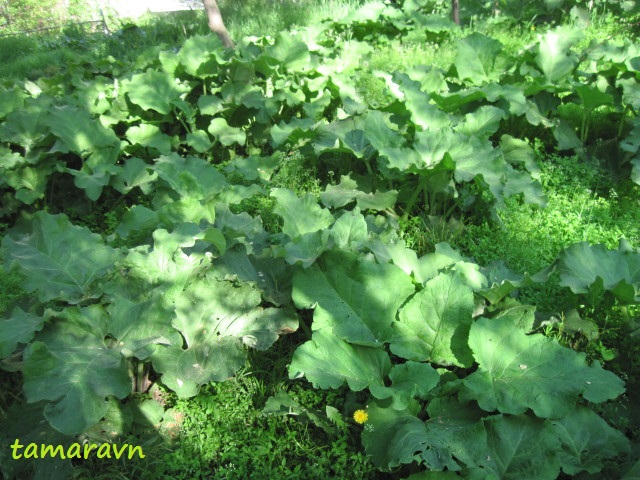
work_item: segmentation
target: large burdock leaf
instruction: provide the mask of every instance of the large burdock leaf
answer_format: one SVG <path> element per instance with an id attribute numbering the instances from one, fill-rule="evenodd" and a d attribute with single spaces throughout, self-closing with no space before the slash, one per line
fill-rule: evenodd
<path id="1" fill-rule="evenodd" d="M 552 422 L 556 435 L 562 445 L 559 455 L 563 471 L 569 475 L 573 475 L 582 471 L 586 471 L 593 474 L 601 471 L 603 467 L 603 460 L 614 457 L 629 450 L 629 441 L 622 433 L 612 428 L 600 417 L 590 409 L 583 407 L 578 407 L 575 411 L 560 419 Z"/>
<path id="2" fill-rule="evenodd" d="M 362 435 L 362 442 L 368 455 L 377 467 L 385 469 L 396 467 L 402 464 L 409 464 L 420 458 L 419 456 L 427 447 L 429 440 L 425 423 L 407 411 L 398 411 L 391 408 L 381 408 L 374 404 L 369 407 L 368 411 L 369 419 Z"/>
<path id="3" fill-rule="evenodd" d="M 65 215 L 51 215 L 42 211 L 36 213 L 30 225 L 30 233 L 24 233 L 17 229 L 10 231 L 3 240 L 2 244 L 5 250 L 5 261 L 11 268 L 19 267 L 25 275 L 24 288 L 29 292 L 35 292 L 42 303 L 57 299 L 76 304 L 84 299 L 100 297 L 101 292 L 93 288 L 96 282 L 112 268 L 117 257 L 116 251 L 104 244 L 100 236 L 83 227 L 72 225 Z"/>
<path id="4" fill-rule="evenodd" d="M 236 286 L 230 282 L 217 280 L 211 277 L 206 277 L 191 283 L 175 301 L 176 317 L 171 324 L 183 335 L 187 349 L 180 346 L 160 347 L 152 357 L 154 367 L 163 373 L 162 380 L 181 397 L 189 397 L 197 394 L 200 385 L 212 381 L 222 381 L 232 376 L 246 361 L 246 346 L 265 351 L 278 339 L 279 335 L 294 332 L 298 326 L 296 317 L 286 310 L 260 307 L 261 297 L 258 289 L 246 283 Z"/>
<path id="5" fill-rule="evenodd" d="M 25 312 L 17 306 L 13 311 L 10 318 L 0 320 L 0 359 L 8 357 L 16 348 L 19 343 L 26 344 L 31 341 L 36 331 L 40 331 L 43 327 L 44 319 L 40 316 Z"/>
<path id="6" fill-rule="evenodd" d="M 597 403 L 612 399 L 624 392 L 624 382 L 614 374 L 604 370 L 597 364 L 587 366 L 585 355 L 561 346 L 554 340 L 539 334 L 528 335 L 522 330 L 516 327 L 510 318 L 481 319 L 472 324 L 469 335 L 469 345 L 479 366 L 478 370 L 464 379 L 460 396 L 463 401 L 475 399 L 484 411 L 498 411 L 514 415 L 523 413 L 530 407 L 539 418 L 561 418 L 573 410 L 580 394 L 588 401 Z"/>
<path id="7" fill-rule="evenodd" d="M 474 362 L 467 344 L 467 338 L 474 308 L 473 292 L 470 287 L 462 283 L 451 275 L 441 274 L 426 283 L 425 288 L 412 297 L 400 311 L 398 321 L 393 323 L 393 339 L 390 346 L 391 352 L 401 357 L 416 361 L 429 361 L 443 365 L 454 365 L 468 367 Z"/>
<path id="8" fill-rule="evenodd" d="M 56 319 L 25 350 L 24 379 L 24 392 L 29 403 L 45 400 L 49 401 L 43 413 L 51 425 L 61 432 L 70 435 L 79 433 L 99 422 L 108 409 L 107 396 L 123 399 L 131 392 L 131 384 L 124 358 L 118 349 L 109 349 L 104 340 L 107 332 L 107 316 L 101 306 L 96 305 L 85 308 L 69 308 L 61 312 L 48 312 L 47 317 Z"/>
<path id="9" fill-rule="evenodd" d="M 604 289 L 612 292 L 618 300 L 624 303 L 634 303 L 640 301 L 640 252 L 632 250 L 628 245 L 622 242 L 618 250 L 609 250 L 602 244 L 592 246 L 585 242 L 580 242 L 563 250 L 558 257 L 557 267 L 560 275 L 560 284 L 571 288 L 572 292 L 581 294 L 588 293 L 589 289 L 598 279 L 602 280 Z"/>
<path id="10" fill-rule="evenodd" d="M 186 40 L 178 55 L 179 62 L 183 66 L 185 71 L 191 75 L 198 77 L 204 77 L 211 76 L 217 73 L 219 69 L 219 65 L 226 63 L 224 56 L 221 42 L 217 36 L 209 35 L 196 35 Z"/>
<path id="11" fill-rule="evenodd" d="M 273 212 L 283 218 L 284 224 L 281 230 L 292 239 L 305 234 L 327 229 L 333 223 L 334 219 L 329 210 L 321 207 L 312 195 L 308 194 L 302 198 L 298 198 L 291 190 L 280 188 L 276 188 L 271 191 L 270 195 L 278 200 Z"/>
<path id="12" fill-rule="evenodd" d="M 403 364 L 394 365 L 389 374 L 392 385 L 388 387 L 375 385 L 369 386 L 373 396 L 380 399 L 392 398 L 392 407 L 397 410 L 403 410 L 409 407 L 412 399 L 416 397 L 425 399 L 429 392 L 437 386 L 440 379 L 439 373 L 429 364 L 409 361 Z"/>
<path id="13" fill-rule="evenodd" d="M 560 463 L 557 456 L 559 442 L 554 431 L 548 423 L 543 421 L 526 416 L 514 417 L 499 415 L 482 420 L 486 430 L 487 450 L 480 458 L 476 458 L 476 462 L 483 467 L 484 472 L 494 474 L 496 478 L 507 480 L 520 480 L 524 479 L 539 480 L 556 479 L 560 472 Z"/>
<path id="14" fill-rule="evenodd" d="M 311 268 L 298 272 L 293 278 L 293 300 L 298 308 L 315 308 L 313 326 L 313 330 L 326 330 L 351 343 L 374 346 L 387 342 L 391 339 L 393 322 L 398 308 L 414 290 L 411 278 L 395 265 L 374 263 L 363 259 L 357 255 L 344 252 L 329 252 Z"/>
<path id="15" fill-rule="evenodd" d="M 174 152 L 169 155 L 160 157 L 156 159 L 153 168 L 160 178 L 164 181 L 177 193 L 181 196 L 202 199 L 209 198 L 214 195 L 221 192 L 228 184 L 224 176 L 211 164 L 200 158 L 189 156 L 185 158 Z"/>
<path id="16" fill-rule="evenodd" d="M 538 53 L 535 60 L 543 73 L 548 84 L 553 84 L 565 79 L 573 70 L 578 62 L 578 57 L 570 51 L 571 47 L 581 38 L 581 32 L 575 28 L 569 27 L 560 27 L 554 30 L 546 32 L 539 40 Z"/>
<path id="17" fill-rule="evenodd" d="M 308 47 L 306 43 L 294 37 L 289 32 L 281 32 L 277 36 L 273 45 L 265 49 L 264 56 L 272 64 L 288 71 L 304 71 L 311 68 L 311 59 Z"/>
<path id="18" fill-rule="evenodd" d="M 509 66 L 508 60 L 502 53 L 502 44 L 496 40 L 476 32 L 458 41 L 456 57 L 454 62 L 460 78 L 468 80 L 477 85 L 493 81 L 497 81 L 507 70 Z"/>
<path id="19" fill-rule="evenodd" d="M 177 82 L 174 76 L 170 73 L 150 70 L 144 73 L 133 75 L 130 81 L 125 83 L 124 87 L 131 101 L 145 110 L 154 110 L 165 115 L 171 112 L 174 106 L 174 102 L 180 100 L 183 95 L 189 91 L 189 87 Z"/>
<path id="20" fill-rule="evenodd" d="M 107 148 L 119 148 L 119 139 L 113 131 L 104 127 L 98 120 L 93 118 L 87 111 L 73 106 L 66 105 L 52 108 L 47 119 L 47 123 L 52 133 L 60 140 L 55 148 L 64 151 L 71 151 L 82 156 Z"/>
<path id="21" fill-rule="evenodd" d="M 360 391 L 367 387 L 374 388 L 380 388 L 384 386 L 383 380 L 392 365 L 387 354 L 383 349 L 352 345 L 340 339 L 328 331 L 322 330 L 313 331 L 312 339 L 295 350 L 289 369 L 289 378 L 306 377 L 315 387 L 324 389 L 341 387 L 346 381 L 350 389 L 354 391 Z"/>
<path id="22" fill-rule="evenodd" d="M 362 209 L 383 210 L 391 208 L 395 205 L 398 192 L 394 190 L 382 192 L 370 193 L 366 193 L 359 189 L 357 182 L 349 177 L 349 175 L 341 176 L 340 184 L 334 185 L 328 185 L 325 190 L 320 195 L 322 203 L 330 208 L 342 207 L 355 200 L 358 207 Z"/>
<path id="23" fill-rule="evenodd" d="M 224 146 L 229 146 L 234 144 L 243 145 L 246 143 L 246 133 L 240 128 L 229 126 L 227 122 L 224 118 L 214 118 L 211 122 L 207 130 L 212 135 Z"/>

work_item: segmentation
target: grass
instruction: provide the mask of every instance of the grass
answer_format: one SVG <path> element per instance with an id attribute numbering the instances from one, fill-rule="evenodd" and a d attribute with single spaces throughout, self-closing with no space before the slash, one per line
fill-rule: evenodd
<path id="1" fill-rule="evenodd" d="M 210 34 L 204 11 L 186 11 L 173 13 L 149 14 L 133 21 L 127 20 L 108 21 L 114 34 L 108 36 L 101 33 L 88 34 L 81 26 L 71 26 L 57 31 L 27 36 L 23 35 L 0 37 L 0 84 L 26 78 L 34 80 L 42 76 L 56 73 L 66 64 L 79 57 L 90 60 L 111 56 L 123 62 L 134 62 L 138 55 L 146 49 L 162 44 L 169 48 L 179 48 L 187 38 L 197 34 Z M 327 18 L 338 18 L 357 8 L 363 0 L 271 0 L 266 8 L 263 0 L 250 0 L 242 2 L 220 1 L 220 8 L 231 36 L 237 40 L 247 36 L 276 36 L 279 32 L 311 24 Z"/>

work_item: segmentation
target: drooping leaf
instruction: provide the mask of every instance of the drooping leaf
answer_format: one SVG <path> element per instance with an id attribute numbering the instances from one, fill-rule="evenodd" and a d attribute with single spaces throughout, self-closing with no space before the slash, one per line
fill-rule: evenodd
<path id="1" fill-rule="evenodd" d="M 205 277 L 190 284 L 175 300 L 176 317 L 171 324 L 182 334 L 186 343 L 186 350 L 180 346 L 158 348 L 152 357 L 154 366 L 164 373 L 162 379 L 182 397 L 189 397 L 197 394 L 199 386 L 210 381 L 222 381 L 232 376 L 244 363 L 246 356 L 244 345 L 261 350 L 269 348 L 281 334 L 291 333 L 297 329 L 297 319 L 289 312 L 282 309 L 259 307 L 261 300 L 259 291 L 245 282 L 236 287 L 230 282 Z"/>
<path id="2" fill-rule="evenodd" d="M 393 339 L 390 346 L 392 353 L 407 359 L 418 361 L 428 361 L 444 365 L 470 366 L 473 361 L 467 342 L 467 338 L 474 308 L 473 293 L 471 289 L 449 275 L 441 274 L 426 283 L 424 289 L 415 294 L 400 310 L 398 321 L 393 323 Z"/>
<path id="3" fill-rule="evenodd" d="M 612 428 L 592 410 L 585 407 L 579 407 L 574 411 L 564 417 L 552 422 L 557 437 L 560 441 L 562 446 L 559 455 L 563 471 L 571 476 L 583 471 L 594 474 L 603 470 L 603 460 L 609 459 L 629 450 L 629 441 L 621 432 Z"/>
<path id="4" fill-rule="evenodd" d="M 373 396 L 379 399 L 392 398 L 392 407 L 396 410 L 405 410 L 410 404 L 413 398 L 426 398 L 427 394 L 439 384 L 440 376 L 436 370 L 428 364 L 409 361 L 403 364 L 394 365 L 389 373 L 389 377 L 391 381 L 391 386 L 387 387 L 385 386 L 371 385 L 370 390 Z"/>
<path id="5" fill-rule="evenodd" d="M 445 466 L 451 470 L 459 470 L 460 466 L 453 460 L 452 455 L 458 461 L 470 466 L 476 466 L 476 459 L 486 455 L 488 447 L 485 429 L 481 420 L 485 413 L 476 406 L 470 404 L 462 405 L 455 396 L 435 397 L 429 403 L 427 409 L 429 419 L 426 423 L 427 432 L 429 439 L 429 449 L 421 454 L 428 468 L 435 470 L 442 470 Z"/>
<path id="6" fill-rule="evenodd" d="M 539 39 L 538 53 L 535 59 L 536 63 L 543 73 L 548 84 L 554 84 L 566 79 L 569 73 L 574 69 L 578 62 L 577 55 L 573 54 L 570 49 L 581 38 L 581 32 L 576 28 L 564 26 L 547 32 Z"/>
<path id="7" fill-rule="evenodd" d="M 124 87 L 131 101 L 145 110 L 154 110 L 164 115 L 168 114 L 172 111 L 174 103 L 182 98 L 185 93 L 189 92 L 189 87 L 183 84 L 177 82 L 175 76 L 169 73 L 151 70 L 149 70 L 144 73 L 136 74 L 132 76 L 130 81 L 126 83 Z"/>
<path id="8" fill-rule="evenodd" d="M 223 145 L 228 146 L 235 144 L 242 146 L 246 143 L 246 133 L 240 128 L 229 126 L 227 122 L 224 118 L 219 117 L 213 119 L 207 129 L 207 131 Z"/>
<path id="9" fill-rule="evenodd" d="M 185 42 L 177 56 L 180 63 L 188 74 L 201 78 L 211 76 L 217 73 L 220 65 L 225 63 L 222 53 L 222 44 L 218 37 L 213 35 L 195 35 L 188 38 Z"/>
<path id="10" fill-rule="evenodd" d="M 624 303 L 634 303 L 640 301 L 640 252 L 631 250 L 623 245 L 617 250 L 609 250 L 602 244 L 592 246 L 587 242 L 581 242 L 565 248 L 558 256 L 557 266 L 560 276 L 560 284 L 571 288 L 574 293 L 587 293 L 590 286 L 600 278 L 606 291 L 611 291 L 618 300 Z"/>
<path id="11" fill-rule="evenodd" d="M 357 205 L 362 209 L 383 210 L 388 208 L 392 208 L 395 204 L 398 192 L 394 190 L 384 192 L 366 193 L 360 190 L 356 181 L 351 179 L 349 175 L 341 176 L 341 182 L 337 185 L 328 185 L 325 190 L 320 196 L 323 204 L 331 208 L 342 207 L 355 200 Z"/>
<path id="12" fill-rule="evenodd" d="M 100 291 L 93 288 L 97 280 L 113 268 L 117 255 L 115 250 L 105 245 L 101 237 L 85 228 L 71 224 L 65 215 L 51 215 L 42 211 L 36 213 L 30 225 L 30 232 L 10 231 L 4 238 L 2 244 L 6 250 L 5 261 L 10 267 L 17 266 L 25 273 L 25 290 L 36 293 L 40 301 L 47 302 L 53 299 L 58 299 L 71 303 L 76 303 L 88 298 L 95 298 L 101 295 Z"/>
<path id="13" fill-rule="evenodd" d="M 508 68 L 509 63 L 507 58 L 502 53 L 502 44 L 496 40 L 476 32 L 458 41 L 456 57 L 454 62 L 460 78 L 468 80 L 477 85 L 492 81 L 497 81 L 505 73 Z"/>
<path id="14" fill-rule="evenodd" d="M 295 273 L 293 283 L 293 300 L 298 308 L 311 308 L 315 307 L 313 329 L 328 331 L 349 342 L 363 345 L 378 346 L 391 339 L 391 326 L 399 307 L 414 289 L 411 279 L 396 266 L 388 264 L 379 264 L 359 258 L 354 254 L 334 251 L 324 255 L 320 262 L 309 269 Z"/>
<path id="15" fill-rule="evenodd" d="M 200 158 L 190 156 L 183 158 L 175 152 L 167 156 L 162 156 L 155 160 L 155 164 L 153 168 L 160 178 L 169 184 L 172 189 L 182 197 L 188 197 L 200 199 L 209 198 L 220 191 L 227 186 L 227 182 L 224 176 L 211 164 Z"/>
<path id="16" fill-rule="evenodd" d="M 374 404 L 368 408 L 369 419 L 362 434 L 362 442 L 368 455 L 377 467 L 385 469 L 396 467 L 402 464 L 409 464 L 420 458 L 419 456 L 427 447 L 429 440 L 425 423 L 407 411 L 400 411 L 389 408 L 382 408 Z"/>
<path id="17" fill-rule="evenodd" d="M 298 378 L 303 376 L 313 384 L 315 388 L 339 388 L 346 382 L 351 390 L 358 391 L 374 386 L 380 387 L 384 385 L 383 380 L 392 366 L 387 353 L 383 349 L 353 345 L 342 340 L 327 330 L 317 330 L 313 332 L 312 339 L 296 349 L 289 367 L 289 379 Z"/>
<path id="18" fill-rule="evenodd" d="M 366 242 L 368 238 L 367 224 L 363 216 L 356 210 L 354 211 L 344 212 L 335 222 L 331 229 L 332 237 L 336 245 L 341 249 L 347 250 L 350 246 L 355 249 Z"/>
<path id="19" fill-rule="evenodd" d="M 36 332 L 41 330 L 44 324 L 44 319 L 40 316 L 25 312 L 21 308 L 17 307 L 13 310 L 10 318 L 0 320 L 0 359 L 6 358 L 13 353 L 19 343 L 26 344 L 32 340 Z"/>
<path id="20" fill-rule="evenodd" d="M 333 217 L 330 211 L 319 206 L 314 197 L 310 193 L 299 199 L 291 190 L 280 188 L 271 189 L 270 195 L 277 199 L 277 205 L 274 210 L 276 214 L 283 218 L 284 223 L 282 231 L 292 239 L 298 236 L 326 229 L 333 223 Z"/>
<path id="21" fill-rule="evenodd" d="M 112 395 L 121 400 L 131 392 L 131 385 L 124 359 L 119 350 L 108 348 L 105 344 L 107 329 L 107 316 L 100 305 L 84 308 L 72 307 L 60 312 L 51 312 L 50 316 L 57 320 L 37 336 L 37 340 L 29 345 L 25 351 L 24 390 L 27 399 L 30 403 L 44 400 L 49 401 L 44 410 L 45 417 L 53 427 L 65 434 L 77 434 L 96 424 L 108 410 L 107 397 Z"/>
<path id="22" fill-rule="evenodd" d="M 310 68 L 310 62 L 311 58 L 307 44 L 287 32 L 280 32 L 277 36 L 273 45 L 266 48 L 264 52 L 264 56 L 277 67 L 291 72 L 296 71 L 304 71 Z"/>
<path id="23" fill-rule="evenodd" d="M 537 419 L 522 415 L 514 416 L 495 415 L 482 420 L 486 430 L 487 444 L 488 448 L 481 458 L 477 458 L 476 462 L 482 466 L 484 475 L 491 473 L 497 478 L 508 480 L 519 480 L 523 478 L 539 480 L 552 479 L 556 478 L 560 472 L 560 462 L 558 458 L 559 442 L 554 431 L 548 423 Z"/>
<path id="24" fill-rule="evenodd" d="M 539 334 L 528 335 L 514 325 L 510 318 L 480 319 L 472 324 L 469 335 L 469 345 L 479 366 L 478 370 L 464 379 L 460 395 L 463 400 L 475 399 L 483 410 L 491 412 L 497 410 L 501 412 L 515 415 L 520 414 L 531 408 L 539 418 L 560 418 L 574 410 L 579 395 L 590 401 L 598 403 L 616 397 L 624 392 L 624 384 L 620 378 L 596 365 L 588 366 L 585 360 L 585 355 L 561 346 L 554 340 Z"/>
<path id="25" fill-rule="evenodd" d="M 171 150 L 171 138 L 160 131 L 159 127 L 145 123 L 144 123 L 137 126 L 134 126 L 128 129 L 125 135 L 128 140 L 134 145 L 153 148 L 159 151 L 163 155 L 168 155 Z"/>

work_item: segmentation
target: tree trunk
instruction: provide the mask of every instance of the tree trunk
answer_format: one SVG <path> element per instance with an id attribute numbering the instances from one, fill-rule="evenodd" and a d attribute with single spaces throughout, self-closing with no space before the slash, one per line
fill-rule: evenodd
<path id="1" fill-rule="evenodd" d="M 460 25 L 459 10 L 459 0 L 452 0 L 452 20 L 458 25 Z"/>
<path id="2" fill-rule="evenodd" d="M 224 23 L 216 0 L 203 0 L 204 5 L 208 20 L 208 24 L 210 28 L 220 39 L 225 47 L 229 48 L 233 48 L 234 44 L 229 35 Z"/>

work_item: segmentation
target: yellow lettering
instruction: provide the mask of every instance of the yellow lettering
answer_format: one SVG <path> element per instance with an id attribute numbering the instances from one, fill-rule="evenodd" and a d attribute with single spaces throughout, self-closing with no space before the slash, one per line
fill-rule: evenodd
<path id="1" fill-rule="evenodd" d="M 140 446 L 136 446 L 134 447 L 130 445 L 129 446 L 129 450 L 128 459 L 131 459 L 135 451 L 138 450 L 139 458 L 145 458 L 145 456 Z"/>
<path id="2" fill-rule="evenodd" d="M 114 455 L 116 459 L 120 459 L 125 449 L 127 448 L 128 444 L 125 443 L 118 451 L 118 449 L 117 445 L 114 444 L 113 447 Z"/>
<path id="3" fill-rule="evenodd" d="M 71 458 L 76 457 L 74 458 L 80 459 L 82 458 L 81 453 L 81 447 L 79 443 L 72 443 L 67 450 L 67 458 Z"/>
<path id="4" fill-rule="evenodd" d="M 59 454 L 62 459 L 65 459 L 65 453 L 62 445 L 53 446 L 51 445 L 41 444 L 40 458 L 45 458 L 49 452 L 52 458 L 56 457 Z"/>
<path id="5" fill-rule="evenodd" d="M 84 459 L 87 459 L 92 449 L 96 449 L 98 448 L 96 444 L 91 444 L 87 443 L 85 444 L 84 445 Z"/>
<path id="6" fill-rule="evenodd" d="M 31 444 L 28 444 L 25 450 L 24 457 L 25 459 L 30 458 L 39 458 L 38 455 L 38 445 L 34 443 L 29 443 Z"/>
<path id="7" fill-rule="evenodd" d="M 14 443 L 11 445 L 12 453 L 12 458 L 17 460 L 21 458 L 23 454 L 17 454 L 17 450 L 25 447 L 23 445 L 19 443 L 19 439 L 15 439 Z"/>
<path id="8" fill-rule="evenodd" d="M 111 453 L 110 447 L 112 446 L 108 443 L 103 443 L 99 448 L 97 453 L 97 457 L 101 459 L 107 457 L 107 458 L 111 458 Z"/>

